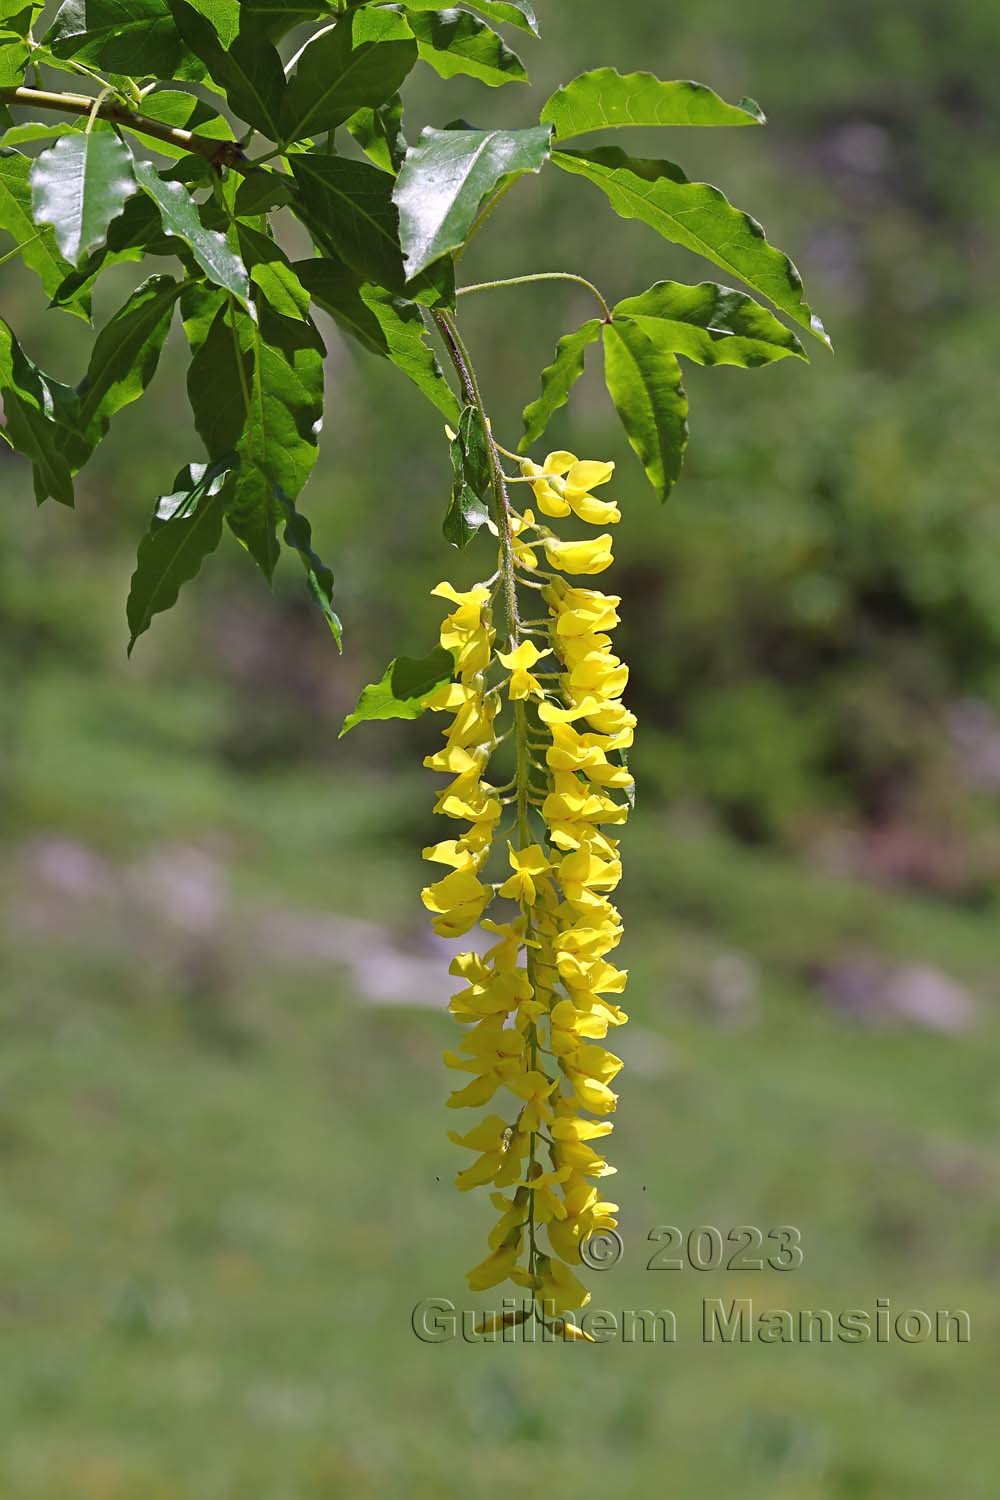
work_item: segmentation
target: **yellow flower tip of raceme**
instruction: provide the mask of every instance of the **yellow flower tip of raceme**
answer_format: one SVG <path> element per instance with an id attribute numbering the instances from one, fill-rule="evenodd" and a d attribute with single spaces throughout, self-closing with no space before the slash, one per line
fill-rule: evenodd
<path id="1" fill-rule="evenodd" d="M 610 1134 L 618 1098 L 610 1086 L 623 1065 L 602 1043 L 627 1017 L 613 999 L 625 989 L 626 973 L 607 958 L 621 939 L 621 922 L 611 898 L 623 874 L 618 844 L 608 831 L 626 820 L 632 779 L 624 760 L 636 721 L 621 701 L 629 673 L 611 647 L 621 599 L 559 576 L 600 574 L 613 563 L 609 532 L 578 541 L 559 538 L 530 511 L 508 511 L 494 580 L 461 591 L 445 579 L 431 591 L 447 605 L 439 641 L 455 662 L 453 678 L 424 697 L 424 706 L 444 716 L 443 744 L 423 764 L 446 779 L 434 809 L 454 824 L 454 833 L 422 849 L 422 858 L 444 869 L 420 894 L 438 935 L 455 939 L 477 928 L 485 940 L 454 956 L 448 969 L 460 986 L 448 1007 L 463 1035 L 444 1063 L 467 1078 L 446 1100 L 449 1110 L 489 1109 L 472 1129 L 447 1132 L 455 1147 L 472 1154 L 454 1176 L 459 1192 L 486 1187 L 498 1216 L 488 1237 L 488 1254 L 467 1275 L 470 1290 L 482 1292 L 507 1281 L 533 1294 L 528 1312 L 483 1315 L 476 1331 L 495 1334 L 537 1312 L 565 1341 L 596 1342 L 569 1315 L 588 1304 L 589 1294 L 579 1277 L 582 1245 L 595 1230 L 615 1227 L 615 1205 L 601 1201 L 595 1184 L 616 1171 L 595 1146 Z M 615 466 L 556 450 L 539 465 L 526 458 L 519 465 L 543 516 L 606 526 L 619 520 L 618 507 L 592 493 L 611 480 Z"/>

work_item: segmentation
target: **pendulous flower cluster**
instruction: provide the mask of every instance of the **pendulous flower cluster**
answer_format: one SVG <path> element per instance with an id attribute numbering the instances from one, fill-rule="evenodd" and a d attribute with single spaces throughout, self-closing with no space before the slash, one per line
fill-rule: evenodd
<path id="1" fill-rule="evenodd" d="M 506 1316 L 515 1322 L 535 1313 L 571 1338 L 585 1336 L 567 1314 L 586 1305 L 590 1295 L 577 1276 L 581 1244 L 597 1229 L 614 1228 L 617 1205 L 603 1200 L 599 1183 L 616 1170 L 601 1155 L 618 1099 L 612 1086 L 623 1063 L 602 1043 L 627 1017 L 617 1003 L 627 976 L 613 961 L 623 926 L 611 898 L 622 876 L 616 828 L 627 819 L 634 786 L 625 762 L 636 719 L 621 701 L 629 673 L 611 646 L 620 599 L 566 579 L 602 573 L 612 562 L 611 532 L 580 540 L 561 540 L 543 520 L 575 516 L 590 526 L 609 527 L 621 518 L 616 505 L 593 494 L 610 480 L 615 466 L 556 451 L 540 466 L 523 459 L 518 476 L 505 476 L 498 573 L 463 594 L 444 582 L 433 591 L 452 606 L 441 627 L 440 644 L 455 657 L 454 679 L 426 698 L 426 706 L 447 716 L 443 748 L 424 762 L 449 778 L 434 808 L 457 824 L 455 835 L 422 852 L 448 871 L 421 893 L 437 933 L 454 939 L 478 927 L 483 943 L 454 957 L 450 971 L 462 984 L 449 1006 L 465 1035 L 444 1061 L 470 1079 L 448 1099 L 450 1108 L 493 1106 L 468 1133 L 450 1132 L 452 1141 L 474 1154 L 456 1178 L 460 1190 L 486 1186 L 498 1216 L 489 1238 L 489 1254 L 467 1275 L 472 1290 L 485 1290 L 509 1279 L 532 1294 L 528 1311 Z M 513 484 L 529 485 L 538 513 L 516 510 L 507 497 Z M 506 781 L 490 779 L 495 762 L 513 763 Z M 504 613 L 503 649 L 498 649 L 493 610 Z M 505 869 L 489 868 L 505 855 Z M 525 597 L 534 605 L 521 617 Z"/>

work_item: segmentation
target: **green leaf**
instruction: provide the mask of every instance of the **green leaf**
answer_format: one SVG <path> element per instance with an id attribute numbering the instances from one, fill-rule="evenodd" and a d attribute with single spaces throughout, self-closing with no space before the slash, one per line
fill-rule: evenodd
<path id="1" fill-rule="evenodd" d="M 215 550 L 220 542 L 225 504 L 222 488 L 233 461 L 227 460 L 210 465 L 192 464 L 181 470 L 174 482 L 174 492 L 158 499 L 147 534 L 140 541 L 126 609 L 130 635 L 128 655 L 155 615 L 168 609 L 176 602 L 181 587 L 196 576 L 205 558 Z"/>
<path id="2" fill-rule="evenodd" d="M 474 8 L 492 19 L 511 24 L 536 36 L 539 34 L 537 20 L 530 0 L 469 0 Z"/>
<path id="3" fill-rule="evenodd" d="M 453 486 L 449 506 L 442 525 L 443 535 L 450 544 L 460 550 L 466 547 L 489 518 L 488 506 L 460 477 Z"/>
<path id="4" fill-rule="evenodd" d="M 32 163 L 29 158 L 14 151 L 0 150 L 0 229 L 10 235 L 16 245 L 21 245 L 21 259 L 39 278 L 46 293 L 51 297 L 72 269 L 59 252 L 52 227 L 36 225 L 32 216 L 32 201 L 30 177 Z M 66 306 L 68 311 L 89 320 L 89 303 Z"/>
<path id="5" fill-rule="evenodd" d="M 443 523 L 443 534 L 448 542 L 459 549 L 465 548 L 489 518 L 489 507 L 485 497 L 490 487 L 491 475 L 490 460 L 479 416 L 474 406 L 467 406 L 462 411 L 458 431 L 451 443 L 452 483 L 449 507 Z"/>
<path id="6" fill-rule="evenodd" d="M 157 275 L 144 282 L 102 329 L 94 345 L 86 375 L 78 388 L 79 405 L 78 430 L 68 441 L 67 453 L 74 470 L 81 468 L 108 430 L 112 418 L 117 412 L 143 395 L 155 373 L 170 324 L 173 308 L 182 286 L 170 276 Z"/>
<path id="7" fill-rule="evenodd" d="M 177 90 L 163 89 L 145 97 L 142 104 L 142 115 L 179 129 L 188 130 L 209 138 L 231 142 L 234 138 L 231 124 L 209 104 L 192 94 Z M 158 153 L 178 160 L 188 154 L 183 148 L 158 139 L 155 149 Z M 123 122 L 123 128 L 128 129 L 127 122 Z"/>
<path id="8" fill-rule="evenodd" d="M 403 656 L 393 660 L 379 682 L 365 687 L 353 712 L 348 715 L 340 732 L 340 738 L 360 722 L 394 719 L 417 719 L 425 710 L 424 700 L 439 687 L 453 679 L 455 664 L 452 654 L 439 645 L 426 658 L 416 659 Z"/>
<path id="9" fill-rule="evenodd" d="M 275 310 L 255 291 L 256 323 L 232 301 L 220 310 L 192 360 L 187 383 L 197 428 L 211 458 L 216 459 L 235 448 L 240 466 L 227 484 L 227 521 L 269 580 L 279 555 L 276 492 L 279 488 L 291 501 L 301 492 L 315 463 L 323 403 L 323 344 L 314 327 L 301 316 L 291 316 L 288 303 Z M 286 284 L 282 297 L 295 297 Z M 248 258 L 244 250 L 252 280 L 255 269 Z"/>
<path id="10" fill-rule="evenodd" d="M 745 294 L 712 282 L 690 285 L 662 280 L 640 295 L 620 301 L 614 309 L 614 318 L 628 317 L 660 347 L 682 355 L 701 365 L 728 365 L 753 369 L 790 356 L 808 359 L 799 339 L 766 309 Z"/>
<path id="11" fill-rule="evenodd" d="M 240 10 L 247 23 L 257 26 L 271 42 L 278 41 L 290 30 L 315 19 L 329 20 L 337 14 L 338 4 L 333 0 L 241 0 Z"/>
<path id="12" fill-rule="evenodd" d="M 240 245 L 250 272 L 254 290 L 255 305 L 262 301 L 267 312 L 308 325 L 301 336 L 320 352 L 325 352 L 317 332 L 309 319 L 310 296 L 281 247 L 269 236 L 242 222 L 236 225 Z"/>
<path id="13" fill-rule="evenodd" d="M 169 237 L 180 237 L 190 248 L 196 261 L 210 281 L 230 292 L 246 307 L 249 302 L 249 280 L 245 266 L 222 233 L 205 227 L 201 220 L 195 200 L 181 182 L 165 181 L 149 161 L 135 161 L 134 168 L 136 179 L 158 208 L 164 232 Z"/>
<path id="14" fill-rule="evenodd" d="M 188 283 L 183 289 L 180 300 L 180 312 L 185 337 L 193 356 L 200 350 L 208 336 L 221 307 L 226 306 L 227 299 L 224 293 L 202 281 Z"/>
<path id="15" fill-rule="evenodd" d="M 255 9 L 254 5 L 243 4 L 241 0 L 190 0 L 194 8 L 209 20 L 225 46 L 229 46 L 238 34 L 242 18 L 248 17 L 248 13 Z"/>
<path id="16" fill-rule="evenodd" d="M 527 171 L 538 172 L 550 154 L 550 129 L 545 125 L 522 130 L 508 131 L 447 130 L 425 129 L 417 146 L 409 148 L 393 194 L 399 213 L 399 227 L 408 278 L 412 278 L 433 262 L 464 243 L 484 198 L 500 184 Z"/>
<path id="17" fill-rule="evenodd" d="M 732 106 L 708 87 L 692 81 L 662 81 L 646 71 L 623 75 L 613 68 L 607 67 L 585 72 L 552 95 L 543 108 L 539 119 L 554 126 L 554 142 L 610 127 L 653 126 L 737 126 L 767 123 L 756 102 L 746 99 Z"/>
<path id="18" fill-rule="evenodd" d="M 392 179 L 372 165 L 342 157 L 307 154 L 292 157 L 291 165 L 304 210 L 303 216 L 319 244 L 344 261 L 365 278 L 402 293 L 406 281 L 398 235 L 398 215 L 392 200 Z"/>
<path id="19" fill-rule="evenodd" d="M 65 0 L 43 40 L 57 58 L 71 58 L 94 67 L 135 77 L 196 78 L 205 71 L 184 45 L 168 6 L 161 0 Z"/>
<path id="20" fill-rule="evenodd" d="M 31 29 L 37 14 L 43 7 L 43 0 L 0 0 L 0 29 L 26 37 Z"/>
<path id="21" fill-rule="evenodd" d="M 300 140 L 335 128 L 364 106 L 379 107 L 395 94 L 417 60 L 417 44 L 405 19 L 394 10 L 358 11 L 310 40 L 301 51 L 285 97 L 281 117 L 281 138 L 286 141 Z"/>
<path id="22" fill-rule="evenodd" d="M 66 432 L 65 423 L 75 419 L 75 397 L 73 392 L 44 374 L 24 353 L 8 325 L 0 318 L 0 384 L 8 442 L 32 462 L 36 500 L 39 505 L 50 495 L 60 503 L 72 507 L 74 503 L 72 476 L 62 447 Z"/>
<path id="23" fill-rule="evenodd" d="M 790 259 L 767 242 L 762 226 L 749 215 L 735 208 L 719 190 L 707 184 L 690 182 L 680 168 L 669 162 L 633 158 L 616 148 L 601 148 L 590 152 L 554 151 L 552 160 L 565 171 L 586 177 L 605 193 L 616 212 L 623 218 L 643 220 L 665 238 L 702 256 L 735 275 L 829 345 L 823 326 L 804 300 L 802 279 Z"/>
<path id="24" fill-rule="evenodd" d="M 19 87 L 24 81 L 25 68 L 31 56 L 31 47 L 19 34 L 0 29 L 0 87 Z"/>
<path id="25" fill-rule="evenodd" d="M 75 122 L 57 121 L 25 122 L 4 129 L 0 138 L 0 145 L 7 148 L 56 138 L 64 134 L 82 130 L 84 126 Z"/>
<path id="26" fill-rule="evenodd" d="M 137 190 L 129 152 L 113 131 L 95 128 L 90 134 L 65 135 L 36 159 L 30 173 L 34 219 L 37 224 L 52 225 L 61 255 L 76 266 L 84 256 L 104 242 L 111 222 L 121 213 L 128 198 Z"/>
<path id="27" fill-rule="evenodd" d="M 660 349 L 636 324 L 624 319 L 603 325 L 606 384 L 629 440 L 660 500 L 665 500 L 680 473 L 688 437 L 687 415 L 688 405 L 676 355 Z"/>
<path id="28" fill-rule="evenodd" d="M 393 294 L 384 287 L 364 282 L 346 267 L 328 259 L 312 259 L 296 263 L 294 268 L 316 304 L 372 353 L 388 359 L 421 391 L 452 425 L 457 425 L 460 413 L 459 404 L 426 337 L 427 331 L 418 306 L 413 302 Z"/>
<path id="29" fill-rule="evenodd" d="M 568 401 L 572 388 L 583 373 L 585 349 L 599 338 L 602 323 L 599 318 L 587 322 L 579 329 L 561 338 L 558 342 L 553 363 L 543 370 L 541 379 L 542 389 L 539 398 L 524 409 L 523 416 L 525 431 L 518 449 L 523 453 L 542 437 L 554 413 Z"/>
<path id="30" fill-rule="evenodd" d="M 537 37 L 539 33 L 537 21 L 530 0 L 469 0 L 470 7 L 490 18 L 497 21 L 511 24 Z M 438 9 L 438 0 L 408 0 L 408 9 L 412 11 L 423 12 Z"/>
<path id="31" fill-rule="evenodd" d="M 159 213 L 155 205 L 145 194 L 139 193 L 128 201 L 122 214 L 110 224 L 106 242 L 90 255 L 78 270 L 72 270 L 63 262 L 67 274 L 54 291 L 51 305 L 73 311 L 82 305 L 89 309 L 90 294 L 101 272 L 110 266 L 131 261 L 141 261 L 145 254 L 176 255 L 179 247 L 164 235 Z"/>
<path id="32" fill-rule="evenodd" d="M 444 79 L 465 73 L 495 88 L 512 81 L 528 82 L 528 75 L 521 60 L 494 30 L 468 11 L 450 7 L 446 9 L 410 13 L 409 22 L 417 41 L 420 58 L 427 63 Z"/>
<path id="33" fill-rule="evenodd" d="M 284 543 L 296 551 L 304 568 L 310 592 L 321 610 L 333 635 L 339 651 L 342 651 L 342 624 L 333 607 L 334 574 L 313 549 L 310 523 L 280 489 L 276 489 L 276 499 L 279 509 L 285 515 Z"/>
<path id="34" fill-rule="evenodd" d="M 479 415 L 474 407 L 466 406 L 461 413 L 457 437 L 452 446 L 453 455 L 456 447 L 461 454 L 463 475 L 466 482 L 478 497 L 484 497 L 490 493 L 493 478 L 492 461 Z"/>
<path id="35" fill-rule="evenodd" d="M 294 198 L 294 187 L 289 177 L 283 173 L 262 169 L 256 169 L 247 172 L 237 187 L 234 210 L 240 218 L 253 218 L 292 203 Z"/>
<path id="36" fill-rule="evenodd" d="M 260 27 L 244 16 L 239 34 L 228 47 L 224 46 L 213 26 L 187 0 L 170 0 L 177 27 L 186 43 L 206 65 L 214 82 L 224 90 L 231 107 L 239 117 L 274 141 L 280 140 L 280 118 L 286 86 L 284 70 L 279 54 Z"/>
<path id="37" fill-rule="evenodd" d="M 345 121 L 346 128 L 372 162 L 384 171 L 395 175 L 404 160 L 407 144 L 402 132 L 402 100 L 397 94 L 376 109 L 367 107 L 358 110 Z"/>
<path id="38" fill-rule="evenodd" d="M 211 460 L 218 461 L 234 450 L 246 428 L 250 386 L 253 367 L 253 341 L 240 338 L 239 312 L 226 298 L 219 302 L 221 295 L 213 292 L 196 311 L 191 321 L 185 315 L 185 334 L 192 346 L 193 354 L 187 377 L 188 393 L 196 428 Z M 214 304 L 215 310 L 206 331 L 205 321 Z"/>

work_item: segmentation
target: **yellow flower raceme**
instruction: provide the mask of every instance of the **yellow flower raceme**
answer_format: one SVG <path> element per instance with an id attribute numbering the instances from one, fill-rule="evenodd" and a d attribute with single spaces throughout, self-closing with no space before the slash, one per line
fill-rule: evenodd
<path id="1" fill-rule="evenodd" d="M 461 984 L 449 1006 L 465 1035 L 444 1062 L 471 1078 L 447 1100 L 451 1109 L 492 1105 L 494 1111 L 466 1133 L 450 1132 L 452 1141 L 475 1156 L 455 1177 L 460 1191 L 486 1186 L 498 1216 L 489 1235 L 489 1254 L 468 1276 L 470 1288 L 483 1291 L 508 1279 L 532 1294 L 534 1311 L 566 1338 L 583 1338 L 565 1314 L 586 1305 L 588 1294 L 576 1275 L 582 1241 L 597 1228 L 614 1227 L 614 1206 L 601 1201 L 592 1183 L 615 1171 L 597 1147 L 610 1132 L 617 1098 L 611 1087 L 622 1062 L 600 1043 L 627 1018 L 614 999 L 623 992 L 627 975 L 607 958 L 621 941 L 621 921 L 610 899 L 622 876 L 618 844 L 609 832 L 626 820 L 632 779 L 621 757 L 631 743 L 635 719 L 621 702 L 629 672 L 613 650 L 610 633 L 619 622 L 619 597 L 566 582 L 558 573 L 596 574 L 612 564 L 611 535 L 566 541 L 507 506 L 500 564 L 506 628 L 498 645 L 489 584 L 462 591 L 442 582 L 433 592 L 450 606 L 439 640 L 455 661 L 454 677 L 423 701 L 446 720 L 442 746 L 424 765 L 446 778 L 435 809 L 458 824 L 455 834 L 425 848 L 423 856 L 446 870 L 421 893 L 437 933 L 451 938 L 479 926 L 488 943 L 455 956 L 449 970 Z M 620 520 L 618 507 L 592 493 L 610 480 L 614 467 L 558 451 L 538 467 L 525 459 L 521 467 L 543 516 L 606 526 Z M 525 633 L 509 614 L 510 589 L 529 588 L 531 613 L 548 612 Z M 513 778 L 490 769 L 503 741 L 513 746 Z M 490 916 L 493 900 L 514 906 L 514 915 Z M 500 860 L 497 831 L 506 834 L 506 859 Z M 482 1327 L 511 1325 L 488 1313 Z"/>

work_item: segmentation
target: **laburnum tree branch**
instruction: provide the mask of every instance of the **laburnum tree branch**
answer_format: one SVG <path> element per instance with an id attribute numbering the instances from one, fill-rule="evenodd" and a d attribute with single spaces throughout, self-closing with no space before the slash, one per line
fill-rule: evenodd
<path id="1" fill-rule="evenodd" d="M 0 88 L 0 105 L 29 107 L 33 110 L 53 111 L 75 116 L 92 117 L 167 144 L 181 151 L 201 156 L 215 166 L 231 168 L 239 172 L 246 172 L 252 167 L 238 143 L 215 139 L 163 123 L 132 109 L 118 100 L 108 98 L 98 101 L 85 95 L 18 86 Z"/>

